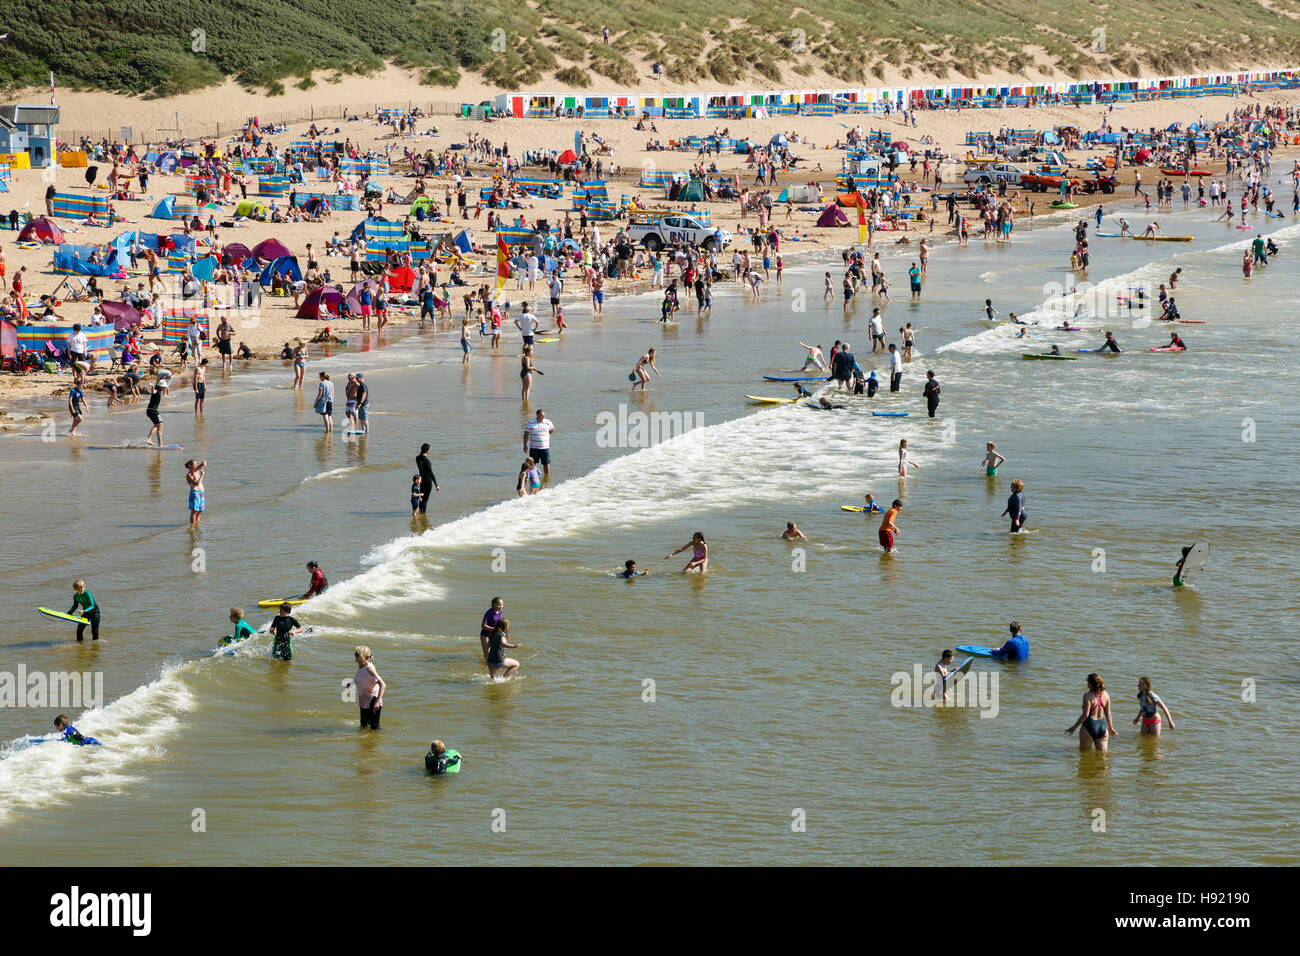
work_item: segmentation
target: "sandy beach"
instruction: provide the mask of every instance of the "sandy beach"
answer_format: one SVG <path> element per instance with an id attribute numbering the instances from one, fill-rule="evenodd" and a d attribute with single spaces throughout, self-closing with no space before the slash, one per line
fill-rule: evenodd
<path id="1" fill-rule="evenodd" d="M 638 187 L 643 169 L 684 173 L 703 158 L 692 151 L 646 149 L 650 141 L 662 143 L 719 132 L 765 144 L 777 132 L 800 138 L 791 151 L 801 160 L 796 170 L 782 171 L 776 186 L 753 187 L 754 171 L 743 154 L 710 155 L 723 175 L 737 174 L 742 186 L 771 190 L 774 199 L 787 184 L 819 183 L 826 203 L 832 201 L 844 151 L 838 149 L 851 125 L 886 130 L 922 157 L 925 150 L 959 159 L 968 155 L 967 132 L 997 130 L 1002 126 L 1041 129 L 1072 125 L 1086 132 L 1108 122 L 1114 130 L 1163 128 L 1173 123 L 1212 122 L 1244 104 L 1288 104 L 1300 98 L 1294 91 L 1249 96 L 1135 103 L 1110 110 L 1099 106 L 916 112 L 914 126 L 894 116 L 779 117 L 765 120 L 656 120 L 656 132 L 636 130 L 632 119 L 499 119 L 488 123 L 447 116 L 430 116 L 416 123 L 416 135 L 399 137 L 373 119 L 316 124 L 332 139 L 349 139 L 362 150 L 390 151 L 396 161 L 404 149 L 441 151 L 468 140 L 471 133 L 508 145 L 513 157 L 527 150 L 562 150 L 570 146 L 576 129 L 608 146 L 601 157 L 611 198 L 629 196 L 652 208 L 667 206 L 663 192 Z M 224 93 L 213 90 L 168 103 L 80 93 L 64 96 L 63 127 L 71 129 L 110 119 L 114 125 L 149 125 L 131 115 L 159 118 L 168 110 L 218 111 Z M 292 298 L 267 296 L 256 316 L 236 319 L 236 340 L 246 342 L 259 362 L 274 358 L 285 343 L 313 338 L 323 323 L 297 319 Z M 345 239 L 364 213 L 339 211 L 321 223 L 243 223 L 240 228 L 218 229 L 219 240 L 249 245 L 274 236 L 301 258 L 309 242 L 319 253 L 335 231 Z M 180 169 L 175 176 L 151 176 L 147 195 L 114 205 L 126 221 L 106 230 L 57 219 L 71 243 L 98 244 L 125 230 L 167 230 L 166 224 L 147 215 L 162 196 L 185 191 Z M 792 260 L 810 252 L 859 244 L 855 219 L 847 228 L 818 228 L 819 203 L 787 211 L 778 205 L 771 220 L 786 240 L 781 255 Z M 28 300 L 55 289 L 61 279 L 52 270 L 52 247 L 21 248 L 10 234 L 4 239 L 9 277 L 25 266 Z M 13 402 L 66 392 L 67 375 L 0 375 L 0 400 L 7 403 L 0 427 L 13 428 L 25 417 Z M 47 180 L 39 170 L 14 170 L 5 204 L 24 212 L 42 213 Z M 738 237 L 742 248 L 755 217 L 742 222 L 735 199 L 691 204 Z M 1034 216 L 1054 213 L 1051 194 L 1010 191 L 1018 229 L 1031 229 Z M 526 208 L 503 214 L 560 222 L 571 207 L 568 190 L 560 198 L 529 197 Z M 1133 195 L 1133 170 L 1122 170 L 1117 194 L 1077 197 L 1081 210 L 1101 201 L 1118 211 L 1140 208 Z M 940 207 L 938 224 L 923 224 L 911 232 L 876 234 L 875 243 L 909 243 L 925 236 L 933 246 L 951 240 Z M 573 327 L 591 319 L 591 304 L 580 278 L 568 278 L 565 291 L 566 321 Z M 485 216 L 471 207 L 469 220 L 442 221 L 446 229 L 470 228 L 475 245 L 490 251 L 494 243 Z M 912 186 L 913 201 L 929 207 L 931 192 L 918 188 L 923 166 L 899 168 L 900 180 Z M 86 190 L 81 168 L 55 169 L 56 189 Z M 474 198 L 499 170 L 473 162 L 467 189 Z M 491 281 L 496 265 L 492 255 L 475 255 L 468 282 Z M 88 322 L 93 306 L 87 302 L 63 302 L 57 309 L 69 322 Z M 373 79 L 348 80 L 343 88 L 360 100 L 382 92 Z M 403 196 L 414 182 L 395 161 L 393 175 L 376 178 Z M 358 346 L 361 336 L 360 320 L 329 322 L 334 333 Z M 332 279 L 349 288 L 346 257 L 322 257 Z M 649 288 L 649 275 L 608 281 L 609 293 Z M 277 147 L 304 138 L 309 123 L 303 121 L 270 138 Z M 1074 171 L 1107 150 L 1073 150 L 1067 155 Z M 453 298 L 453 320 L 442 319 L 439 326 L 449 335 L 457 334 L 462 306 Z M 414 324 L 417 309 L 394 312 L 393 325 Z M 409 205 L 384 205 L 384 216 L 399 219 L 409 212 Z M 120 279 L 102 282 L 112 299 L 124 285 Z M 430 195 L 440 200 L 444 182 L 430 178 Z M 132 288 L 145 278 L 142 264 L 126 283 Z M 90 376 L 89 390 L 102 389 L 104 374 Z M 309 192 L 326 187 L 309 181 L 299 188 Z M 177 355 L 169 353 L 166 362 L 180 373 Z M 1201 165 L 1222 174 L 1222 160 Z M 602 224 L 602 234 L 618 230 L 616 222 Z M 1152 183 L 1159 171 L 1149 170 L 1143 180 Z M 512 280 L 505 294 L 517 297 Z"/>

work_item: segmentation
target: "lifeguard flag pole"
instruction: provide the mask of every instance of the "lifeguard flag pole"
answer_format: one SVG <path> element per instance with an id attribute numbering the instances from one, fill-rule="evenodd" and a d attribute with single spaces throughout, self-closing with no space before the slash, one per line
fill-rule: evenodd
<path id="1" fill-rule="evenodd" d="M 498 302 L 510 275 L 508 248 L 502 235 L 498 232 L 497 253 L 497 281 L 494 302 Z"/>

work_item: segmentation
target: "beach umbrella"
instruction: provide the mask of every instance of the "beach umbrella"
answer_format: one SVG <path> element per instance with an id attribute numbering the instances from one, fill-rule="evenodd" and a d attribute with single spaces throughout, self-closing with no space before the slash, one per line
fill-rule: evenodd
<path id="1" fill-rule="evenodd" d="M 562 153 L 560 155 L 557 161 L 561 164 L 569 164 L 577 162 L 578 158 L 577 154 L 571 149 L 567 149 Z"/>

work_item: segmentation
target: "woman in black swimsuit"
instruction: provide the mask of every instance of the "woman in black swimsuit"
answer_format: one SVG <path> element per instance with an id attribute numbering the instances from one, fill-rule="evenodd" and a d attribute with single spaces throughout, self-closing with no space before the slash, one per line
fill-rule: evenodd
<path id="1" fill-rule="evenodd" d="M 522 386 L 522 399 L 525 403 L 529 397 L 533 381 L 533 373 L 537 371 L 532 360 L 532 346 L 525 345 L 521 357 L 521 365 L 520 374 Z"/>
<path id="2" fill-rule="evenodd" d="M 1111 715 L 1111 699 L 1105 689 L 1104 682 L 1097 673 L 1092 673 L 1087 676 L 1089 691 L 1083 695 L 1081 715 L 1065 733 L 1072 734 L 1076 728 L 1083 727 L 1080 736 L 1080 751 L 1092 749 L 1103 751 L 1107 750 L 1108 739 L 1116 735 Z"/>

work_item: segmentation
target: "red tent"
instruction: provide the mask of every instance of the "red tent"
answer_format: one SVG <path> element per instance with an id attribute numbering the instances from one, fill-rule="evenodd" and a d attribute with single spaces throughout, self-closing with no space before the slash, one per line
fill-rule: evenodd
<path id="1" fill-rule="evenodd" d="M 558 162 L 561 164 L 570 164 L 578 161 L 578 155 L 571 149 L 566 149 L 558 158 Z"/>
<path id="2" fill-rule="evenodd" d="M 340 307 L 344 299 L 343 293 L 339 289 L 329 286 L 324 286 L 313 290 L 306 296 L 296 315 L 297 318 L 311 319 L 330 318 L 335 318 L 339 315 Z"/>
<path id="3" fill-rule="evenodd" d="M 411 291 L 417 280 L 417 274 L 409 267 L 403 266 L 392 271 L 389 276 L 389 287 L 392 292 L 405 293 Z"/>
<path id="4" fill-rule="evenodd" d="M 238 265 L 250 258 L 254 257 L 253 252 L 246 246 L 241 243 L 233 242 L 226 245 L 223 254 L 223 259 L 226 264 L 233 265 Z"/>
<path id="5" fill-rule="evenodd" d="M 64 234 L 60 227 L 51 220 L 44 217 L 35 217 L 23 228 L 18 237 L 18 242 L 38 242 L 46 244 L 57 244 L 66 242 Z"/>
<path id="6" fill-rule="evenodd" d="M 251 250 L 252 255 L 261 262 L 268 263 L 280 257 L 292 257 L 293 253 L 282 243 L 278 239 L 270 238 L 258 243 Z"/>

